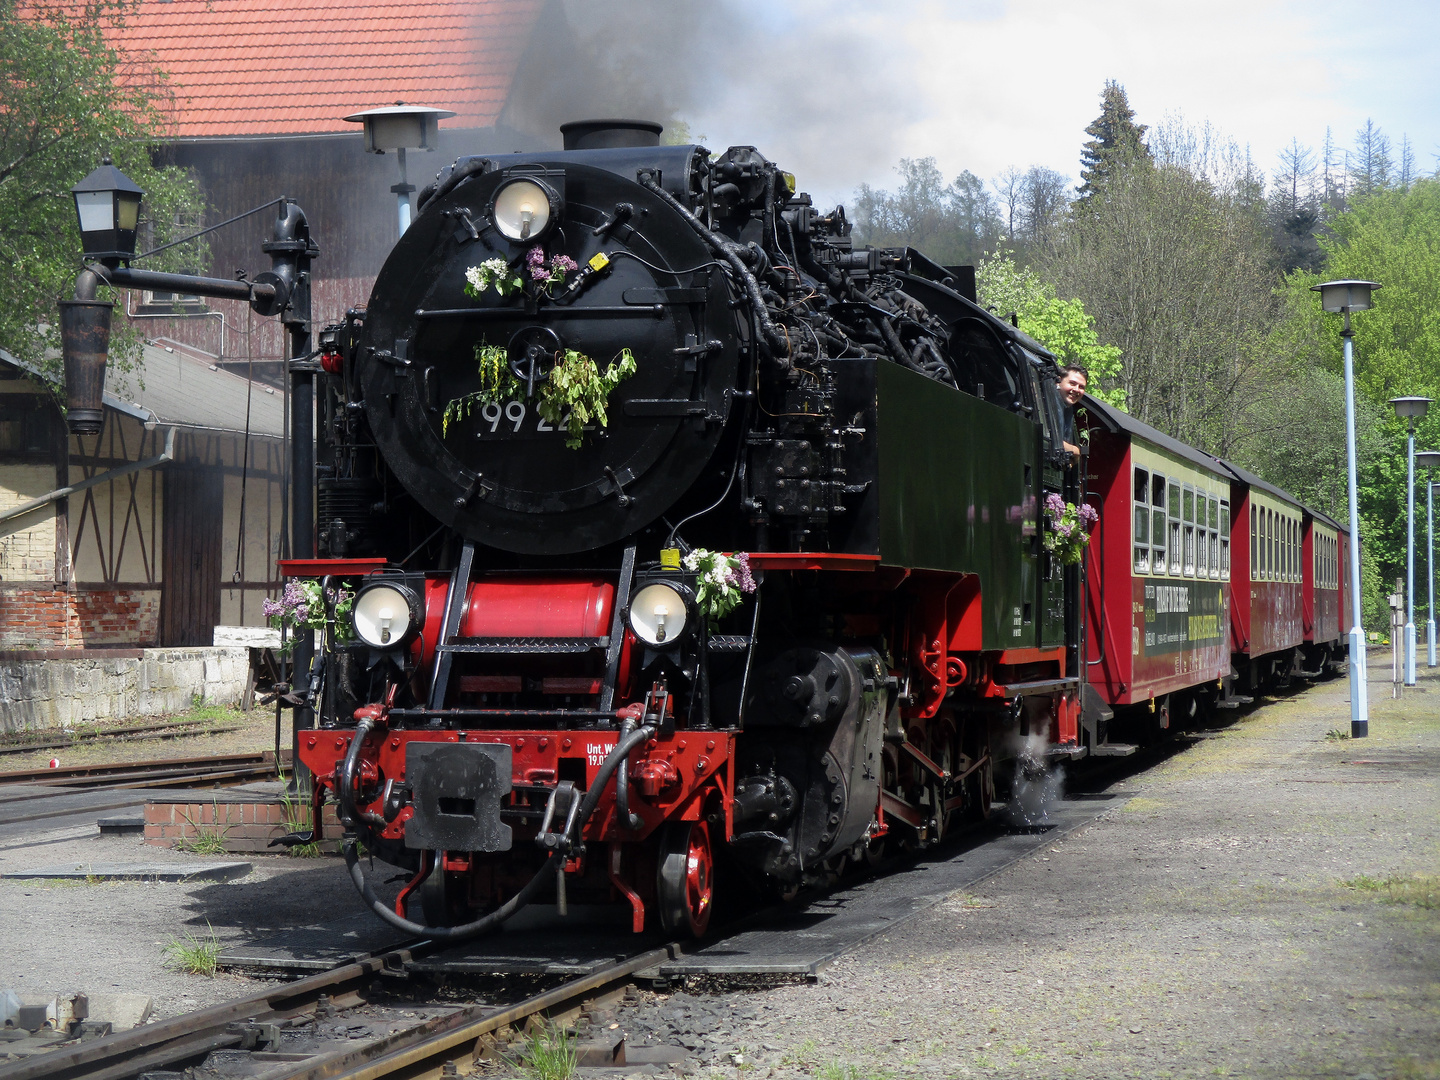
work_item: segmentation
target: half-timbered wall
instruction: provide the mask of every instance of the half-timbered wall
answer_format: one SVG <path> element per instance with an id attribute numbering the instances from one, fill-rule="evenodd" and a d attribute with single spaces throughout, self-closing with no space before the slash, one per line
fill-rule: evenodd
<path id="1" fill-rule="evenodd" d="M 251 436 L 247 460 L 244 438 L 234 432 L 179 429 L 172 462 L 107 481 L 0 524 L 0 648 L 21 649 L 210 644 L 214 624 L 262 626 L 261 601 L 281 587 L 275 565 L 283 521 L 283 447 L 279 438 Z M 64 441 L 63 418 L 39 383 L 15 378 L 0 380 L 0 510 L 132 462 L 160 455 L 165 443 L 165 427 L 148 430 L 138 419 L 107 408 L 100 435 Z M 30 414 L 40 406 L 54 411 L 42 424 Z M 36 442 L 48 433 L 54 444 L 48 453 Z"/>

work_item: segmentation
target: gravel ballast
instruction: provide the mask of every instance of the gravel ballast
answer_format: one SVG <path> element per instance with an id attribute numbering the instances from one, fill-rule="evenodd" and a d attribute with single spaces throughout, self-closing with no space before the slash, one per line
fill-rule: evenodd
<path id="1" fill-rule="evenodd" d="M 964 893 L 952 895 L 825 970 L 816 984 L 726 986 L 694 980 L 670 994 L 643 993 L 615 1016 L 633 1044 L 678 1043 L 691 1049 L 686 1063 L 647 1068 L 728 1077 L 1156 1077 L 1169 1076 L 1440 1078 L 1440 911 L 1434 906 L 1440 865 L 1440 679 L 1422 667 L 1421 685 L 1396 703 L 1379 677 L 1371 681 L 1371 738 L 1360 742 L 1325 738 L 1349 727 L 1346 680 L 1338 678 L 1263 706 L 1154 769 L 1121 780 L 1125 793 L 1098 820 Z M 338 861 L 261 856 L 249 876 L 229 883 L 0 882 L 0 985 L 26 993 L 75 990 L 148 993 L 161 1017 L 238 996 L 261 984 L 239 976 L 184 976 L 163 966 L 163 946 L 172 939 L 213 932 L 224 943 L 354 913 L 359 905 Z M 91 824 L 0 846 L 0 871 L 87 859 L 108 862 L 154 860 L 158 853 L 131 836 L 99 836 Z"/>

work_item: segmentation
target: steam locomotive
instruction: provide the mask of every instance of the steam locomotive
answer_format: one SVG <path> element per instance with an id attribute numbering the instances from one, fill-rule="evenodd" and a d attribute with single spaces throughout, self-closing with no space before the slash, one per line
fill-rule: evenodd
<path id="1" fill-rule="evenodd" d="M 610 121 L 565 125 L 565 150 L 460 159 L 420 196 L 418 216 L 385 262 L 368 305 L 322 335 L 316 574 L 328 626 L 308 695 L 319 723 L 296 734 L 317 798 L 337 803 L 352 878 L 375 913 L 406 931 L 454 939 L 488 930 L 532 900 L 628 905 L 633 928 L 703 935 L 719 888 L 741 880 L 786 893 L 894 844 L 923 848 L 1004 796 L 1019 766 L 1109 749 L 1112 707 L 1144 708 L 1111 615 L 1054 539 L 1048 507 L 1083 506 L 1090 486 L 1113 524 L 1094 549 L 1132 567 L 1125 522 L 1133 449 L 1153 436 L 1098 407 L 1091 420 L 1105 476 L 1075 468 L 1064 444 L 1054 356 L 976 302 L 972 269 L 939 265 L 914 249 L 855 248 L 843 208 L 821 213 L 784 170 L 751 147 L 660 146 L 658 124 Z M 1224 696 L 1230 648 L 1180 640 L 1161 702 Z M 394 903 L 382 901 L 362 867 L 360 847 L 408 876 Z M 1213 589 L 1177 566 L 1174 584 L 1228 625 L 1228 588 Z M 1103 697 L 1084 678 L 1088 666 L 1103 665 Z M 1087 643 L 1085 609 L 1103 634 Z"/>
<path id="2" fill-rule="evenodd" d="M 700 935 L 712 913 L 718 866 L 785 892 L 893 842 L 930 845 L 963 818 L 984 816 L 1026 736 L 1078 746 L 1080 577 L 1045 551 L 1041 508 L 1049 494 L 1078 498 L 1062 443 L 1054 358 L 975 302 L 972 277 L 908 249 L 855 249 L 842 208 L 822 214 L 788 175 L 752 147 L 659 146 L 656 124 L 604 122 L 565 126 L 565 150 L 462 159 L 420 196 L 418 216 L 381 269 L 369 305 L 324 335 L 317 521 L 331 626 L 312 679 L 319 726 L 300 733 L 299 756 L 365 850 L 413 875 L 392 907 L 379 899 L 349 844 L 350 871 L 376 913 L 407 929 L 460 937 L 494 925 L 531 898 L 629 904 L 634 925 Z"/>

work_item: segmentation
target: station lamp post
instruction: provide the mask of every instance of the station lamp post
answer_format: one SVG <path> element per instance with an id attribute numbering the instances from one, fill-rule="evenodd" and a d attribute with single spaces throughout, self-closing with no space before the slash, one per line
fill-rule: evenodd
<path id="1" fill-rule="evenodd" d="M 1434 474 L 1427 472 L 1426 487 L 1427 515 L 1427 556 L 1426 560 L 1428 592 L 1427 613 L 1427 653 L 1428 667 L 1437 667 L 1436 623 L 1434 605 L 1434 577 L 1433 496 L 1436 485 L 1430 478 Z M 1440 452 L 1428 451 L 1415 454 L 1416 465 L 1424 469 L 1430 470 L 1440 467 Z"/>
<path id="2" fill-rule="evenodd" d="M 271 238 L 260 247 L 270 258 L 271 268 L 239 280 L 132 269 L 143 191 L 106 159 L 101 166 L 72 188 L 81 234 L 84 264 L 76 278 L 73 299 L 59 302 L 62 357 L 65 368 L 68 430 L 79 436 L 99 433 L 103 420 L 103 391 L 111 337 L 112 303 L 97 298 L 101 286 L 169 291 L 246 302 L 260 316 L 278 317 L 287 332 L 290 382 L 291 472 L 290 495 L 291 557 L 298 559 L 314 558 L 314 374 L 319 368 L 311 359 L 311 262 L 319 254 L 302 207 L 288 198 L 277 200 Z M 313 654 L 313 630 L 297 634 L 292 664 L 301 677 L 308 672 Z M 313 712 L 307 704 L 294 708 L 296 779 L 301 781 L 298 750 L 299 728 L 312 726 Z"/>
<path id="3" fill-rule="evenodd" d="M 1408 435 L 1407 458 L 1407 585 L 1408 603 L 1404 650 L 1404 685 L 1416 686 L 1416 644 L 1414 566 L 1414 479 L 1415 457 L 1415 423 L 1426 415 L 1432 399 L 1419 396 L 1394 397 L 1390 402 L 1398 417 L 1407 421 Z"/>
<path id="4" fill-rule="evenodd" d="M 1352 626 L 1349 633 L 1349 673 L 1351 697 L 1352 738 L 1368 737 L 1368 704 L 1366 663 L 1360 586 L 1358 493 L 1352 329 L 1350 322 L 1351 312 L 1368 310 L 1372 305 L 1372 292 L 1381 287 L 1378 283 L 1358 280 L 1336 280 L 1312 286 L 1312 291 L 1320 292 L 1323 311 L 1343 314 L 1344 377 L 1345 381 L 1350 542 L 1349 549 Z"/>
<path id="5" fill-rule="evenodd" d="M 438 143 L 438 120 L 456 115 L 453 111 L 424 107 L 408 106 L 398 101 L 395 106 L 373 109 L 353 114 L 343 119 L 348 122 L 364 124 L 364 151 L 379 154 L 392 150 L 396 153 L 400 182 L 390 188 L 397 195 L 399 236 L 408 230 L 412 215 L 410 196 L 416 189 L 407 180 L 406 149 L 435 150 Z"/>

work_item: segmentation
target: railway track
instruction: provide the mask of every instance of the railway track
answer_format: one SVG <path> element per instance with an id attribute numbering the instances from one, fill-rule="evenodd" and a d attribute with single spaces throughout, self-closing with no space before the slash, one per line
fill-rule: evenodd
<path id="1" fill-rule="evenodd" d="M 272 779 L 277 775 L 274 752 L 261 751 L 246 753 L 186 757 L 49 769 L 36 769 L 0 772 L 0 827 L 33 826 L 36 822 L 142 807 L 148 791 L 225 787 Z M 289 755 L 282 754 L 280 768 L 289 768 Z"/>
<path id="2" fill-rule="evenodd" d="M 245 1074 L 261 1080 L 374 1080 L 450 1074 L 447 1065 L 466 1071 L 484 1049 L 504 1044 L 496 1036 L 535 1017 L 577 1015 L 585 1001 L 617 991 L 639 973 L 677 956 L 678 944 L 649 949 L 602 969 L 508 1005 L 475 1004 L 461 1007 L 374 1039 L 342 1042 L 302 1052 L 284 1050 L 290 1033 L 301 1034 L 337 1013 L 365 1005 L 367 989 L 378 979 L 405 975 L 412 960 L 440 950 L 431 942 L 420 941 L 221 1004 L 101 1038 L 73 1042 L 0 1066 L 0 1080 L 133 1080 L 145 1073 L 177 1071 L 198 1064 L 217 1051 L 250 1051 L 257 1070 Z"/>

